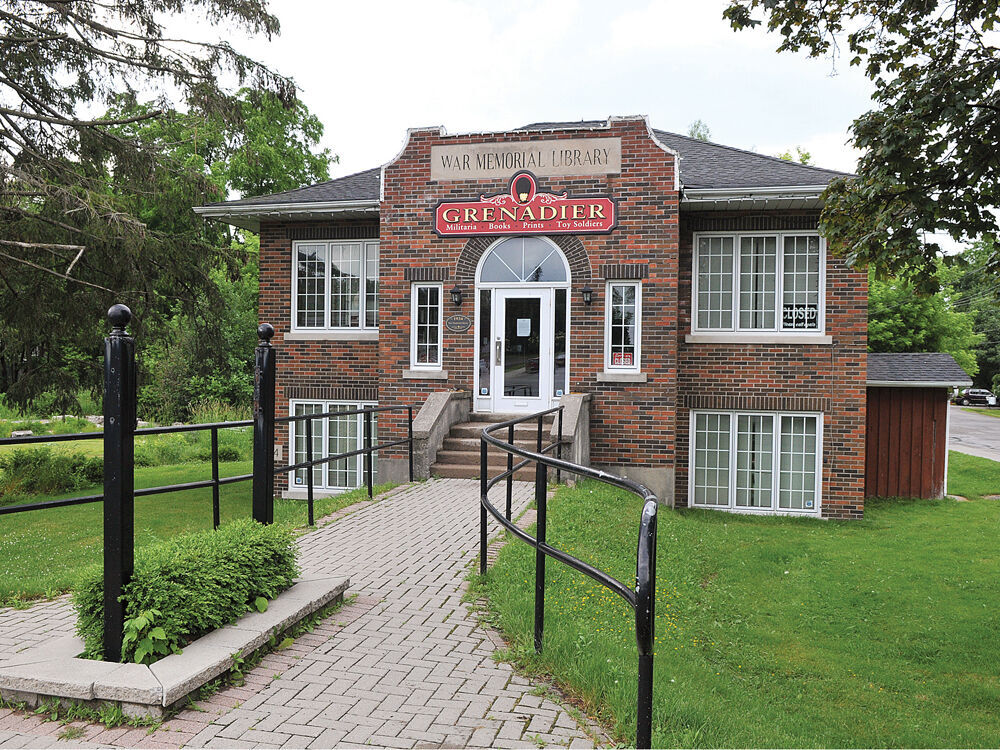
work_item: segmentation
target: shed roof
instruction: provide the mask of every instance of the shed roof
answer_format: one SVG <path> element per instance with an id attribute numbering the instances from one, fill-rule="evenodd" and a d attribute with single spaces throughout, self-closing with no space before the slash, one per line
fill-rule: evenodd
<path id="1" fill-rule="evenodd" d="M 972 380 L 949 353 L 869 353 L 867 367 L 867 385 L 877 387 L 967 387 L 972 385 Z"/>

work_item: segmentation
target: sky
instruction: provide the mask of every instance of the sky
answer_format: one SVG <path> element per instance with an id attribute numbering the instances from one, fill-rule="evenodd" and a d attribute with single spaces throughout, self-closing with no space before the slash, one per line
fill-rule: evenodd
<path id="1" fill-rule="evenodd" d="M 511 128 L 542 120 L 604 119 L 610 115 L 648 115 L 655 128 L 684 133 L 696 118 L 708 124 L 714 141 L 773 155 L 801 145 L 820 167 L 853 170 L 856 154 L 846 143 L 850 121 L 870 108 L 871 86 L 858 70 L 843 62 L 775 52 L 780 38 L 758 29 L 735 33 L 723 18 L 724 0 L 651 0 L 613 3 L 582 0 L 513 0 L 480 3 L 470 0 L 426 0 L 422 2 L 340 2 L 336 0 L 272 0 L 271 8 L 282 24 L 281 35 L 270 42 L 233 40 L 234 45 L 297 81 L 302 99 L 326 126 L 324 142 L 341 160 L 332 170 L 335 177 L 380 165 L 396 156 L 410 127 L 443 125 L 450 133 Z"/>
<path id="2" fill-rule="evenodd" d="M 297 81 L 301 99 L 326 127 L 323 142 L 340 160 L 330 168 L 334 178 L 385 164 L 400 151 L 408 128 L 441 125 L 450 133 L 504 130 L 536 122 L 646 115 L 655 128 L 683 133 L 699 118 L 709 126 L 712 141 L 772 155 L 803 147 L 817 166 L 853 172 L 859 153 L 848 145 L 850 123 L 872 107 L 872 83 L 844 60 L 775 51 L 782 38 L 761 28 L 737 32 L 721 17 L 727 0 L 491 0 L 426 0 L 347 2 L 340 0 L 271 0 L 271 9 L 281 22 L 281 34 L 271 40 L 232 36 L 233 46 Z M 947 252 L 958 252 L 963 246 L 942 235 L 935 237 Z"/>

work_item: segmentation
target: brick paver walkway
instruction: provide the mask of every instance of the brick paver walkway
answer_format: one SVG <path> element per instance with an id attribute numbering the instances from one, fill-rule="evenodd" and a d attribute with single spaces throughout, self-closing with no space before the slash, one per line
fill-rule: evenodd
<path id="1" fill-rule="evenodd" d="M 505 664 L 493 661 L 493 652 L 504 644 L 496 634 L 480 625 L 471 609 L 461 601 L 467 567 L 478 551 L 478 481 L 442 478 L 402 488 L 300 538 L 302 575 L 325 574 L 348 576 L 356 599 L 285 650 L 270 654 L 248 675 L 244 686 L 228 688 L 184 711 L 154 731 L 74 723 L 75 730 L 4 709 L 0 711 L 0 747 L 120 746 L 125 747 L 327 747 L 368 745 L 398 747 L 534 747 L 546 745 L 593 747 L 592 738 L 604 739 L 594 725 L 580 726 L 565 708 Z M 45 637 L 45 630 L 64 634 L 73 627 L 64 598 L 21 611 L 0 610 L 0 655 Z M 514 507 L 522 511 L 531 497 L 531 484 L 515 482 Z"/>

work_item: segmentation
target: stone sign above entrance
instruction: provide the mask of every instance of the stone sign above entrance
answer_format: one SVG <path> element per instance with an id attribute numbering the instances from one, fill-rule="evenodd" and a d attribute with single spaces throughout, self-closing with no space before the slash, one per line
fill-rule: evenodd
<path id="1" fill-rule="evenodd" d="M 607 175 L 621 173 L 621 138 L 604 137 L 504 143 L 461 144 L 431 147 L 431 179 L 436 181 L 507 178 L 514 171 L 527 170 L 539 176 Z"/>

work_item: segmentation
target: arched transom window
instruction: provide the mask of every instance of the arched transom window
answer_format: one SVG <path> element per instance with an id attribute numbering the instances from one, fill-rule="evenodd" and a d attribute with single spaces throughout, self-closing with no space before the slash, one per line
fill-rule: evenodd
<path id="1" fill-rule="evenodd" d="M 517 237 L 503 240 L 493 247 L 481 265 L 479 283 L 564 283 L 569 281 L 569 274 L 565 260 L 554 243 L 538 237 Z"/>

